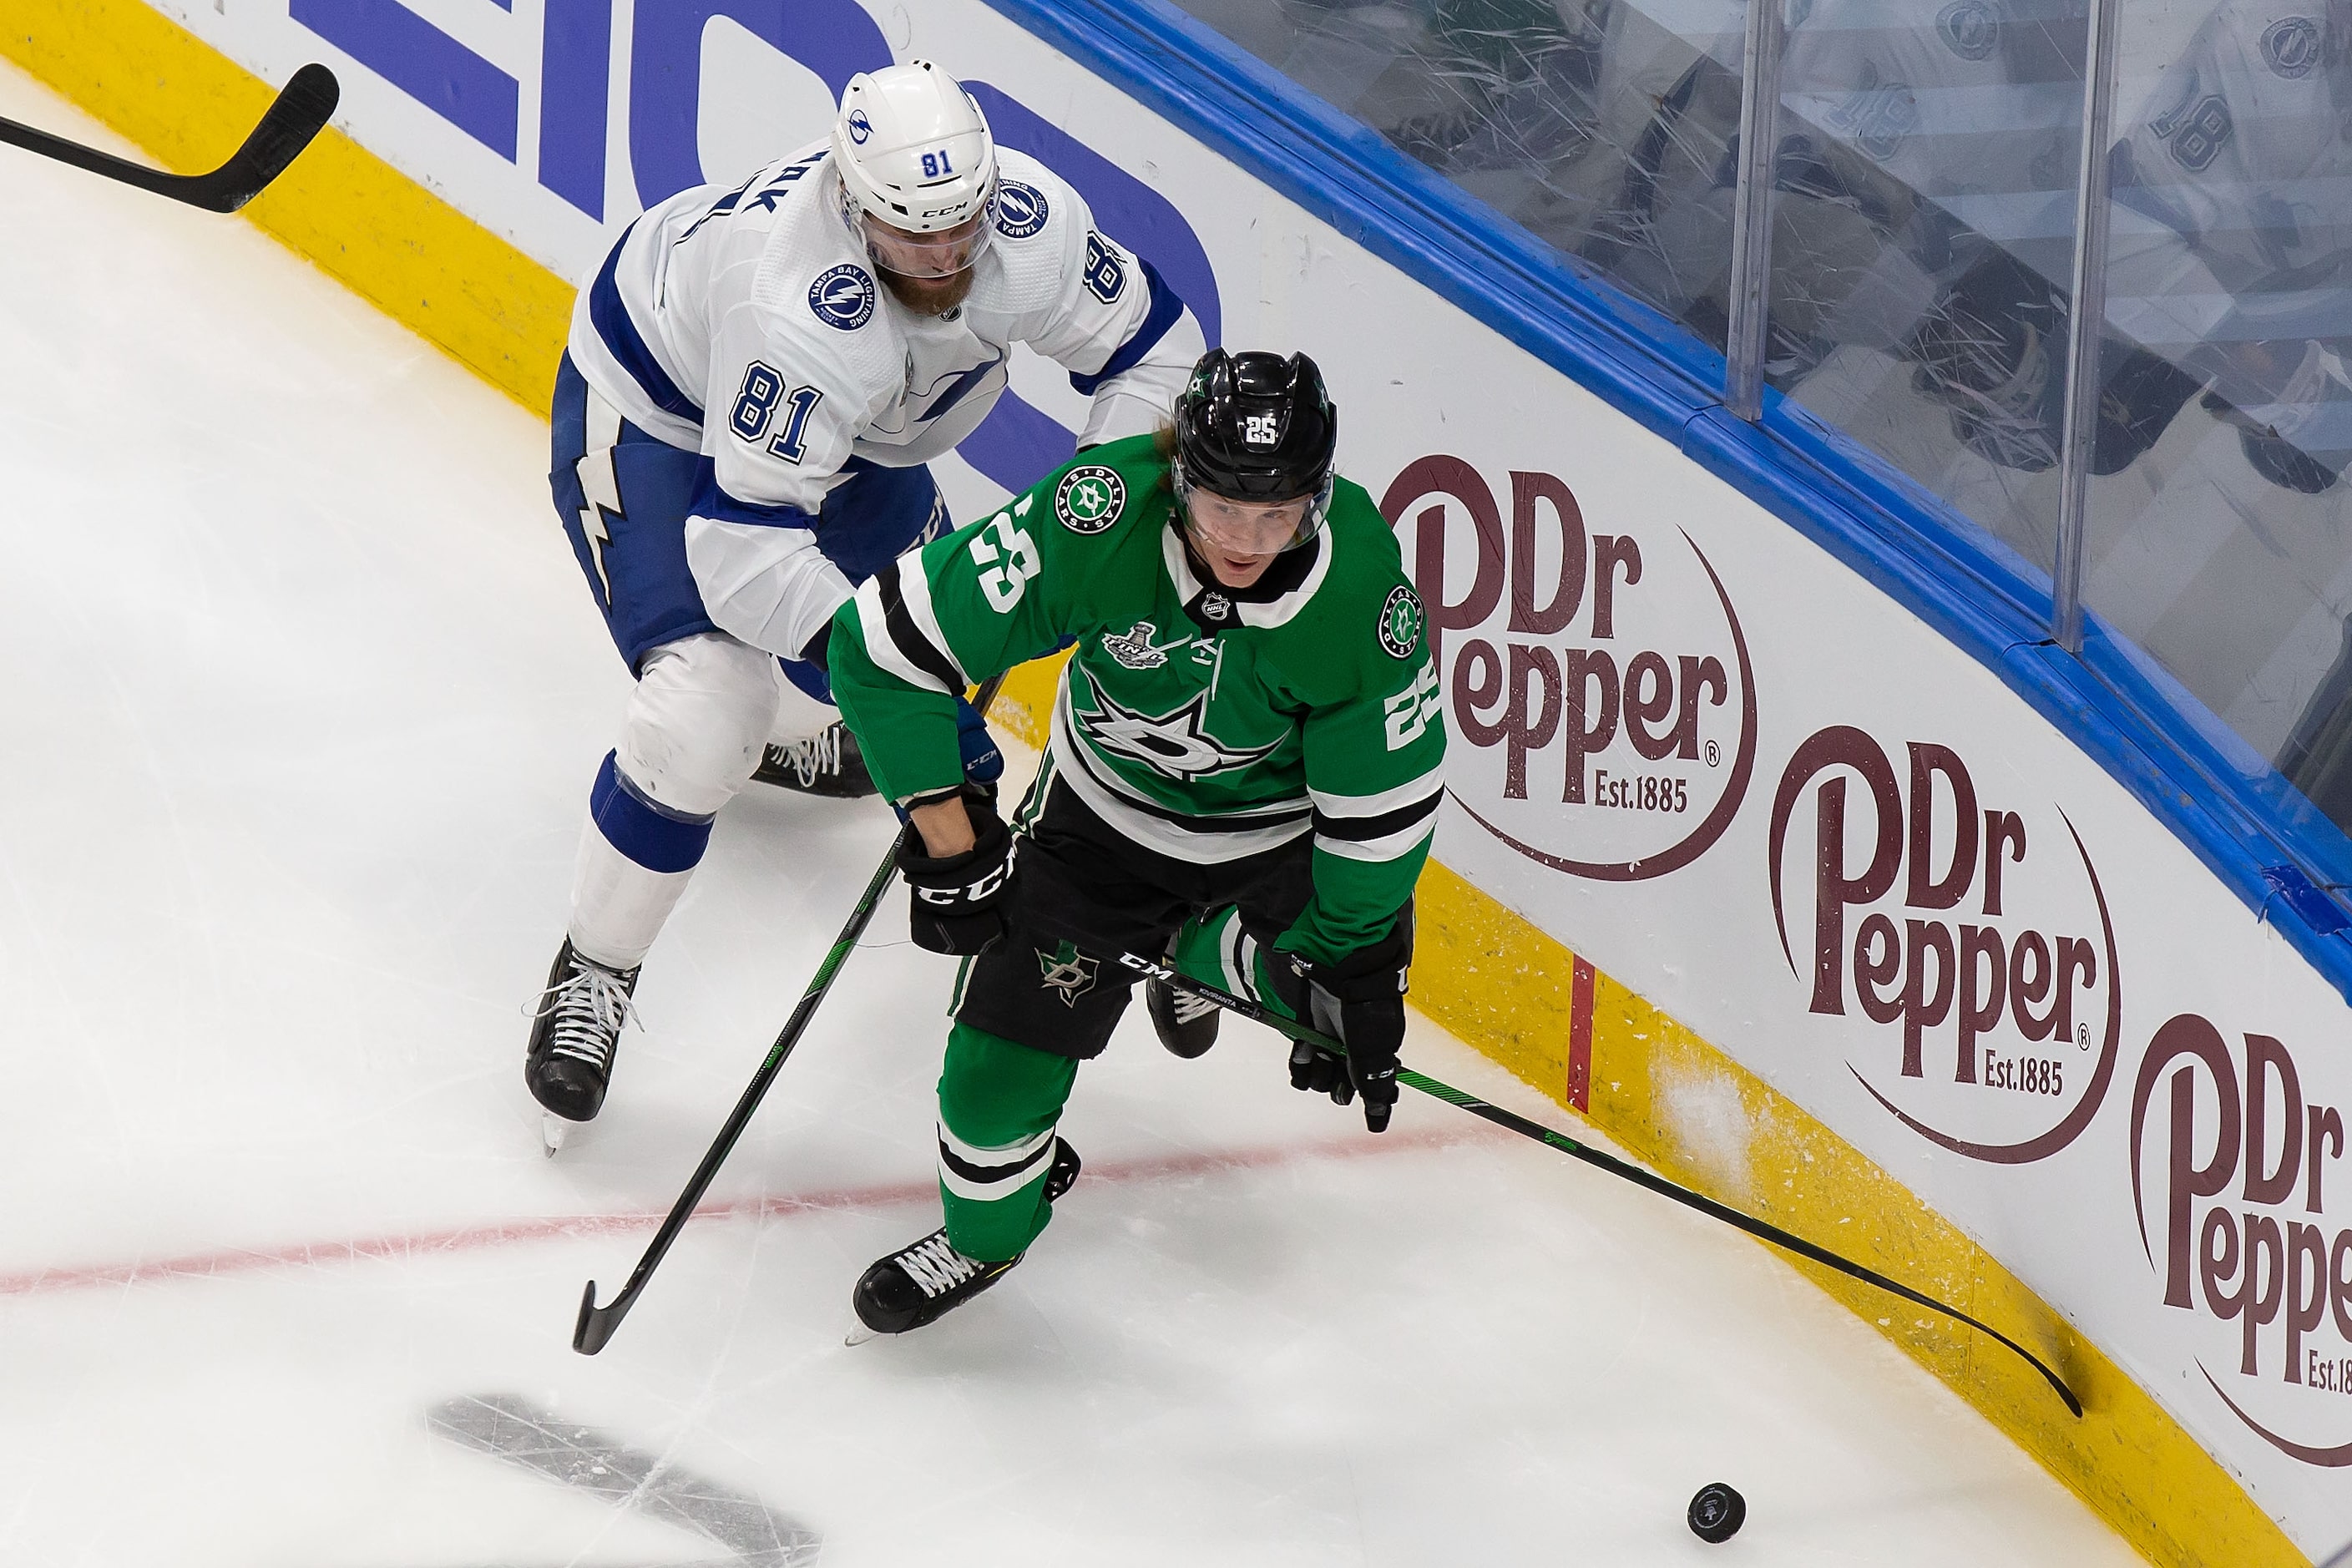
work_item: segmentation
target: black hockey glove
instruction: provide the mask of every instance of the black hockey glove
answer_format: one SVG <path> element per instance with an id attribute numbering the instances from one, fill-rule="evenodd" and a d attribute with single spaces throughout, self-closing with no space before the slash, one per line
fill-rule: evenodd
<path id="1" fill-rule="evenodd" d="M 1347 1046 L 1345 1058 L 1305 1042 L 1296 1042 L 1288 1062 L 1293 1088 L 1325 1094 L 1343 1107 L 1360 1095 L 1368 1131 L 1384 1131 L 1398 1097 L 1398 1054 L 1404 1033 L 1403 995 L 1412 944 L 1409 906 L 1389 937 L 1335 963 L 1318 964 L 1293 952 L 1276 951 L 1268 965 L 1278 995 L 1297 1017 Z"/>
<path id="2" fill-rule="evenodd" d="M 961 794 L 975 836 L 974 847 L 957 855 L 930 858 L 919 831 L 908 831 L 901 843 L 898 864 L 909 887 L 911 940 L 925 950 L 950 955 L 979 954 L 1006 931 L 1005 919 L 999 910 L 1009 883 L 1013 842 L 1011 834 L 996 812 L 992 790 L 969 785 Z"/>

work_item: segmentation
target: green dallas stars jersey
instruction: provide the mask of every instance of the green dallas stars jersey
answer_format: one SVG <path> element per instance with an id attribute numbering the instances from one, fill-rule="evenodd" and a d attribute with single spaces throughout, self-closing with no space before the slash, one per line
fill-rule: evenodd
<path id="1" fill-rule="evenodd" d="M 1393 534 L 1362 488 L 1340 479 L 1303 581 L 1265 603 L 1234 599 L 1192 574 L 1174 527 L 1168 465 L 1147 436 L 1095 447 L 1000 510 L 884 568 L 835 616 L 830 658 L 835 694 L 882 793 L 895 801 L 958 784 L 961 775 L 950 692 L 1076 640 L 1056 697 L 1047 764 L 1097 816 L 1140 846 L 1194 863 L 1231 861 L 1313 834 L 1314 899 L 1281 944 L 1328 963 L 1385 935 L 1416 880 L 1436 817 L 1445 742 L 1436 675 Z"/>

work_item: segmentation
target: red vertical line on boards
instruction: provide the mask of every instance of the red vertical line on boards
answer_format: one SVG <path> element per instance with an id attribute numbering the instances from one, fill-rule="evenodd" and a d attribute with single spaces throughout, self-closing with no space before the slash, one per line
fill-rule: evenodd
<path id="1" fill-rule="evenodd" d="M 1584 957 L 1572 955 L 1573 964 L 1570 1046 L 1566 1081 L 1568 1103 L 1575 1110 L 1582 1113 L 1590 1109 L 1592 1026 L 1594 1007 L 1595 971 Z"/>

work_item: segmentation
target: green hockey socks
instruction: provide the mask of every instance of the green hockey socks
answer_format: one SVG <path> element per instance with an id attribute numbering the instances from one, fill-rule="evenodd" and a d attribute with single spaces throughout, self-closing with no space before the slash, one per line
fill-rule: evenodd
<path id="1" fill-rule="evenodd" d="M 1078 1061 L 1025 1047 L 958 1021 L 950 1028 L 939 1089 L 939 1175 L 950 1242 L 968 1257 L 993 1262 L 1016 1258 L 1024 1252 L 1052 1217 L 1044 1185 L 1053 1163 L 1057 1121 L 1076 1079 Z"/>

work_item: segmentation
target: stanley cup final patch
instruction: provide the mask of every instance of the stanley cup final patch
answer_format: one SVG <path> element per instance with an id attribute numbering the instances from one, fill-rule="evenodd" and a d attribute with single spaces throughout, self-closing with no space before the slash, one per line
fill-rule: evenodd
<path id="1" fill-rule="evenodd" d="M 1122 514 L 1126 495 L 1123 479 L 1115 469 L 1099 464 L 1084 464 L 1071 468 L 1058 484 L 1054 501 L 1055 515 L 1066 527 L 1080 534 L 1096 534 L 1111 527 Z"/>
<path id="2" fill-rule="evenodd" d="M 1412 658 L 1421 644 L 1424 616 L 1422 604 L 1412 588 L 1400 584 L 1388 595 L 1381 613 L 1379 635 L 1382 648 L 1393 658 L 1401 660 Z"/>

